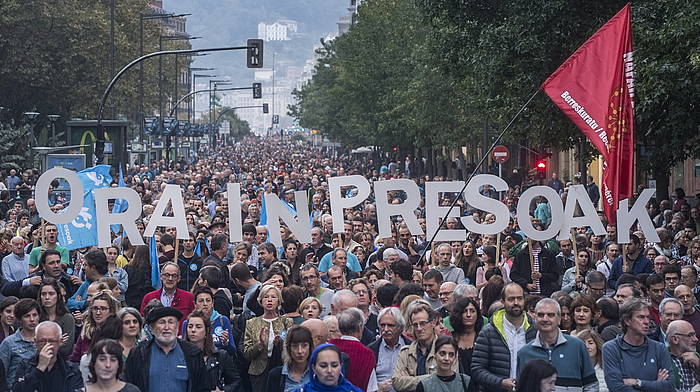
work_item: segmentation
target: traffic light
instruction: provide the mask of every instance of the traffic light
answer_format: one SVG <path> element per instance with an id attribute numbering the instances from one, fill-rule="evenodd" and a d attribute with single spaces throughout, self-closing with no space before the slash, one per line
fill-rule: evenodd
<path id="1" fill-rule="evenodd" d="M 263 40 L 259 39 L 247 39 L 247 68 L 263 68 Z"/>
<path id="2" fill-rule="evenodd" d="M 537 161 L 536 166 L 536 174 L 538 179 L 544 179 L 546 178 L 547 166 L 546 160 L 542 159 L 541 159 Z"/>
<path id="3" fill-rule="evenodd" d="M 262 84 L 260 83 L 253 83 L 252 85 L 253 97 L 254 99 L 258 99 L 262 98 Z"/>
<path id="4" fill-rule="evenodd" d="M 268 114 L 269 112 L 269 110 L 268 103 L 263 103 L 262 108 L 264 114 Z"/>

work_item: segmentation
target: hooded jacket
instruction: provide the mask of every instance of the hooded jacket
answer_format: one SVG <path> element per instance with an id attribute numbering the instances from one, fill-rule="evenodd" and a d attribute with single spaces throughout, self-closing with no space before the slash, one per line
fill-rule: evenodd
<path id="1" fill-rule="evenodd" d="M 471 366 L 471 374 L 472 378 L 479 386 L 479 390 L 483 392 L 491 391 L 498 392 L 503 392 L 501 385 L 502 380 L 510 377 L 510 352 L 504 330 L 503 322 L 506 310 L 502 309 L 494 313 L 489 323 L 482 328 L 475 342 Z M 533 326 L 530 320 L 525 315 L 524 324 L 524 328 L 526 332 L 526 342 L 530 342 L 535 338 L 537 331 Z"/>
<path id="2" fill-rule="evenodd" d="M 623 378 L 639 379 L 642 383 L 641 390 L 649 392 L 674 391 L 673 379 L 670 377 L 662 381 L 657 381 L 659 369 L 666 369 L 670 374 L 673 370 L 670 356 L 664 344 L 647 338 L 642 345 L 638 346 L 631 345 L 624 341 L 623 336 L 619 336 L 613 340 L 605 343 L 603 347 L 603 358 L 605 381 L 610 391 L 637 392 L 635 388 L 624 385 Z"/>

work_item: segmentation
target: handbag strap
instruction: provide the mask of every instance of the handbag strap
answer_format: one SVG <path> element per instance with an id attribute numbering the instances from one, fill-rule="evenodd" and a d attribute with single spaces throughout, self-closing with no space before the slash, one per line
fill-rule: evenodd
<path id="1" fill-rule="evenodd" d="M 467 386 L 464 380 L 463 375 L 464 374 L 459 373 L 460 379 L 463 386 L 463 390 L 466 392 L 467 390 Z"/>

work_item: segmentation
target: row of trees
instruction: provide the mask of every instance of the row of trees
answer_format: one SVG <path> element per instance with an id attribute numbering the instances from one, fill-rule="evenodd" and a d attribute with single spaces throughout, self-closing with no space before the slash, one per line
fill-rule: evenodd
<path id="1" fill-rule="evenodd" d="M 44 0 L 2 0 L 0 5 L 0 105 L 9 111 L 4 114 L 20 122 L 24 111 L 34 111 L 61 115 L 61 122 L 71 118 L 95 119 L 100 97 L 111 78 L 110 0 L 63 0 L 59 2 Z M 120 0 L 116 2 L 115 37 L 117 71 L 139 55 L 139 26 L 141 15 L 152 12 L 148 6 L 149 0 Z M 139 73 L 137 68 L 130 71 L 120 80 L 111 96 L 105 114 L 109 117 L 125 117 L 137 121 L 139 117 Z M 144 62 L 145 112 L 153 112 L 158 106 L 158 60 L 152 59 Z M 163 60 L 164 102 L 177 101 L 174 95 L 175 71 L 175 58 L 167 55 Z M 161 33 L 158 21 L 144 21 L 144 53 L 157 52 Z M 186 41 L 163 41 L 164 49 L 181 49 L 187 45 Z M 186 67 L 188 60 L 184 57 L 179 60 L 180 67 Z M 41 116 L 37 128 L 46 125 L 46 118 Z"/>
<path id="2" fill-rule="evenodd" d="M 295 93 L 298 102 L 289 109 L 301 126 L 321 129 L 324 134 L 349 146 L 372 145 L 410 150 L 419 147 L 454 147 L 480 143 L 485 131 L 503 127 L 525 101 L 556 68 L 604 23 L 624 6 L 625 1 L 615 0 L 584 2 L 569 0 L 528 1 L 438 0 L 365 0 L 359 7 L 357 24 L 347 33 L 330 42 L 321 42 L 314 78 Z M 700 112 L 696 107 L 700 93 L 700 24 L 700 9 L 672 0 L 642 0 L 634 2 L 633 17 L 636 70 L 635 96 L 636 100 L 637 143 L 645 148 L 639 163 L 660 181 L 668 177 L 669 168 L 688 157 L 700 157 Z M 538 150 L 571 148 L 584 141 L 584 137 L 543 94 L 539 94 L 521 116 L 506 141 L 527 145 Z"/>

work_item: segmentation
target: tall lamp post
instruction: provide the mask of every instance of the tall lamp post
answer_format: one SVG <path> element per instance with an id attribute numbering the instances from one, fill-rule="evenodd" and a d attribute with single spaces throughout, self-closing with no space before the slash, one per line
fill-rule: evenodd
<path id="1" fill-rule="evenodd" d="M 258 39 L 250 39 L 245 46 L 236 46 L 196 49 L 174 50 L 161 51 L 142 56 L 132 61 L 119 71 L 113 78 L 107 86 L 102 96 L 98 110 L 97 125 L 97 138 L 95 152 L 95 163 L 101 164 L 104 157 L 104 127 L 102 123 L 104 114 L 104 108 L 111 92 L 117 82 L 129 69 L 147 59 L 154 57 L 172 54 L 173 55 L 192 53 L 212 52 L 242 50 L 247 50 L 247 63 L 249 68 L 261 68 L 263 65 L 263 41 Z"/>
<path id="2" fill-rule="evenodd" d="M 196 90 L 197 82 L 196 83 L 197 78 L 213 78 L 218 77 L 218 75 L 198 74 L 193 74 L 192 77 L 192 84 L 191 91 L 192 91 Z M 196 123 L 196 98 L 192 103 L 192 123 Z"/>
<path id="3" fill-rule="evenodd" d="M 216 110 L 217 102 L 216 104 L 217 96 L 217 92 L 218 86 L 228 85 L 232 85 L 234 83 L 230 82 L 215 82 L 214 85 L 213 91 L 210 93 L 213 94 L 212 106 L 213 112 L 212 118 L 216 117 Z"/>
<path id="4" fill-rule="evenodd" d="M 140 56 L 144 56 L 144 21 L 148 20 L 152 20 L 172 18 L 183 17 L 191 15 L 192 14 L 173 14 L 169 13 L 165 14 L 155 13 L 146 13 L 140 15 L 139 55 Z M 140 126 L 140 138 L 142 142 L 144 139 L 144 73 L 143 63 L 139 63 L 139 100 L 140 120 L 139 118 Z"/>
<path id="5" fill-rule="evenodd" d="M 211 90 L 209 93 L 209 122 L 211 123 L 213 118 L 212 111 L 213 101 L 212 96 L 212 92 L 215 90 L 211 87 L 216 83 L 225 83 L 229 81 L 225 79 L 219 79 L 217 80 L 209 80 L 209 90 Z"/>
<path id="6" fill-rule="evenodd" d="M 55 124 L 57 120 L 62 116 L 58 115 L 52 114 L 47 116 L 50 122 L 51 126 L 51 140 L 49 144 L 53 146 L 57 146 L 57 142 L 55 138 Z"/>
<path id="7" fill-rule="evenodd" d="M 159 98 L 159 116 L 163 118 L 163 110 L 164 112 L 163 103 L 163 88 L 162 84 L 163 80 L 162 75 L 163 74 L 162 69 L 163 65 L 162 61 L 162 57 L 159 57 L 159 74 L 158 78 Z M 159 51 L 163 51 L 163 41 L 192 40 L 202 38 L 200 37 L 192 37 L 185 35 L 175 35 L 171 36 L 159 36 Z M 176 62 L 177 60 L 177 54 L 176 56 Z"/>

